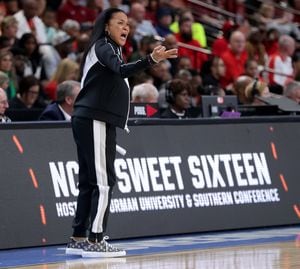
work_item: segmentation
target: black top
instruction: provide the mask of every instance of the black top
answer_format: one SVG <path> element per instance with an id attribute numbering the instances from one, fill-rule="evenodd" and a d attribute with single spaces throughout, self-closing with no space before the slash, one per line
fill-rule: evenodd
<path id="1" fill-rule="evenodd" d="M 149 67 L 154 63 L 150 56 L 151 55 L 132 63 L 124 63 L 121 53 L 121 49 L 115 42 L 108 38 L 105 37 L 98 40 L 89 52 L 86 58 L 81 84 L 82 88 L 76 100 L 74 107 L 74 116 L 88 118 L 106 122 L 124 129 L 127 123 L 130 100 L 130 96 L 128 82 L 124 79 L 137 72 Z"/>
<path id="2" fill-rule="evenodd" d="M 176 119 L 189 118 L 191 117 L 188 110 L 186 110 L 182 113 L 177 113 L 169 107 L 161 114 L 161 118 L 171 118 Z"/>
<path id="3" fill-rule="evenodd" d="M 44 103 L 38 99 L 36 101 L 32 106 L 31 108 L 27 108 L 27 106 L 23 103 L 21 99 L 16 96 L 10 100 L 9 101 L 9 108 L 12 109 L 28 109 L 28 110 L 32 109 L 36 109 L 44 108 L 46 107 L 45 103 Z"/>

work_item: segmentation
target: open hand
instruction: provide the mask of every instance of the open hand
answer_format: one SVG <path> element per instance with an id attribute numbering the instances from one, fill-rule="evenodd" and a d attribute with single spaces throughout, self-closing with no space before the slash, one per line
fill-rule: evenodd
<path id="1" fill-rule="evenodd" d="M 152 59 L 156 62 L 159 62 L 168 58 L 177 58 L 178 54 L 178 49 L 175 48 L 175 49 L 166 50 L 166 47 L 161 45 L 155 47 L 152 52 L 151 55 Z"/>

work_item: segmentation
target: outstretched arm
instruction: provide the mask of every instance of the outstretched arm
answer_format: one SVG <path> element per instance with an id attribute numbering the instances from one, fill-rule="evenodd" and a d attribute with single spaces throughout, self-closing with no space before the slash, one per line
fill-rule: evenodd
<path id="1" fill-rule="evenodd" d="M 177 58 L 177 49 L 166 50 L 165 46 L 159 46 L 155 47 L 152 53 L 141 59 L 135 62 L 128 63 L 124 63 L 118 54 L 114 50 L 110 44 L 106 44 L 98 47 L 96 46 L 96 54 L 98 59 L 101 64 L 109 68 L 113 71 L 120 74 L 124 78 L 132 75 L 137 72 L 147 68 L 156 63 L 168 58 Z"/>

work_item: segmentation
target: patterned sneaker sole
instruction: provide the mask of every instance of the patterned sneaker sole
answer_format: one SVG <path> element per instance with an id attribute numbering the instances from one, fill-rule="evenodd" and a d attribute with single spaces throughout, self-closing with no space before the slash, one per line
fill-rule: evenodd
<path id="1" fill-rule="evenodd" d="M 112 252 L 98 252 L 86 251 L 82 251 L 82 257 L 87 258 L 108 258 L 117 257 L 126 256 L 126 251 Z"/>
<path id="2" fill-rule="evenodd" d="M 66 255 L 82 255 L 83 250 L 81 249 L 70 248 L 66 248 L 66 252 L 65 250 Z"/>

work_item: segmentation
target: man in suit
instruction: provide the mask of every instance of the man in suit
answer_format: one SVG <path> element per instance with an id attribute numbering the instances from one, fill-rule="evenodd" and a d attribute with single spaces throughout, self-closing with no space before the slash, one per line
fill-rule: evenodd
<path id="1" fill-rule="evenodd" d="M 1 88 L 0 89 L 0 123 L 4 122 L 8 122 L 12 121 L 5 115 L 5 112 L 9 106 L 6 92 Z"/>
<path id="2" fill-rule="evenodd" d="M 39 119 L 39 120 L 52 121 L 62 121 L 67 120 L 65 121 L 70 121 L 72 115 L 74 102 L 80 90 L 80 83 L 76 81 L 71 80 L 67 80 L 58 85 L 57 92 L 57 100 L 54 102 L 48 105 L 42 113 Z"/>

